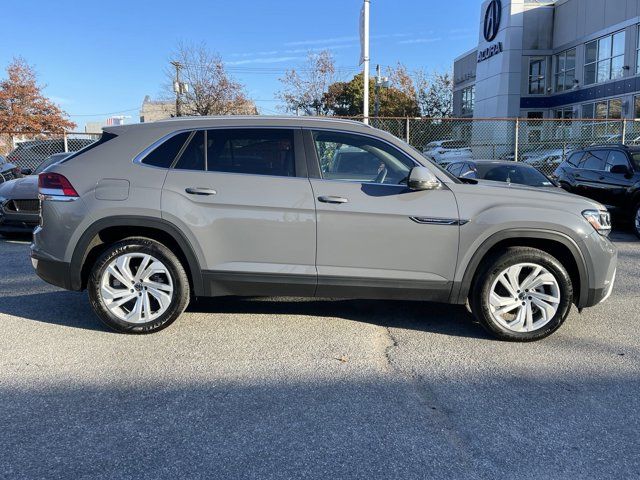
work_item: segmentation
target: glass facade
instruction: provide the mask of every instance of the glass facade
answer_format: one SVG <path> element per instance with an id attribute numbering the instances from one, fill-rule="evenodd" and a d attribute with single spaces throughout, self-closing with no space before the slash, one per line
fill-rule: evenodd
<path id="1" fill-rule="evenodd" d="M 572 89 L 574 85 L 576 65 L 576 49 L 574 48 L 554 56 L 555 69 L 554 84 L 554 89 L 556 92 L 560 92 Z"/>
<path id="2" fill-rule="evenodd" d="M 529 94 L 544 94 L 546 87 L 546 58 L 531 58 L 529 64 L 529 77 L 528 75 Z"/>
<path id="3" fill-rule="evenodd" d="M 609 80 L 620 78 L 623 76 L 625 40 L 625 32 L 621 31 L 611 35 L 606 36 L 588 43 L 585 46 L 584 84 L 588 85 L 605 82 Z"/>
<path id="4" fill-rule="evenodd" d="M 462 114 L 465 115 L 473 114 L 474 107 L 475 101 L 475 85 L 464 88 L 462 91 Z"/>

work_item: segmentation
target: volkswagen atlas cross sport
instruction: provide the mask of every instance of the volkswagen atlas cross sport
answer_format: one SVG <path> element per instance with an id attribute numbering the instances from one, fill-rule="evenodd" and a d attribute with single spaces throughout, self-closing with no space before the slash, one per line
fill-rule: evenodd
<path id="1" fill-rule="evenodd" d="M 181 315 L 191 298 L 214 296 L 314 296 L 328 298 L 407 299 L 468 305 L 483 326 L 499 338 L 520 341 L 541 339 L 561 327 L 573 303 L 580 309 L 598 304 L 611 294 L 616 270 L 616 249 L 607 237 L 610 230 L 609 214 L 602 205 L 560 190 L 550 191 L 504 183 L 455 178 L 392 135 L 355 122 L 314 118 L 204 117 L 106 128 L 100 140 L 40 174 L 41 222 L 34 232 L 31 257 L 38 276 L 55 285 L 77 291 L 86 289 L 97 316 L 110 327 L 121 332 L 146 333 L 161 330 Z"/>

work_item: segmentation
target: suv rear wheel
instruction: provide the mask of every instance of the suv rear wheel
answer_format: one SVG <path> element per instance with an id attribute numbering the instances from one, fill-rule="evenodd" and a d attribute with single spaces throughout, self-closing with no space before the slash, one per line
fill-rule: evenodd
<path id="1" fill-rule="evenodd" d="M 89 297 L 94 310 L 103 323 L 116 331 L 131 333 L 152 333 L 167 327 L 180 316 L 188 304 L 190 293 L 188 278 L 182 265 L 178 259 L 168 248 L 156 241 L 145 238 L 129 238 L 111 245 L 98 259 L 92 269 L 88 284 Z"/>
<path id="2" fill-rule="evenodd" d="M 491 333 L 502 339 L 514 341 L 534 341 L 548 336 L 560 327 L 569 313 L 573 295 L 571 279 L 566 270 L 556 258 L 541 250 L 525 247 L 510 247 L 503 253 L 488 260 L 476 281 L 472 301 L 474 313 L 482 325 Z"/>

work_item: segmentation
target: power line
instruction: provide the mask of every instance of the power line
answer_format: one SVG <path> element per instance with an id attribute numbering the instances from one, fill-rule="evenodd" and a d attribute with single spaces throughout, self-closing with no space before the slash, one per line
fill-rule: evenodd
<path id="1" fill-rule="evenodd" d="M 139 110 L 140 107 L 134 107 L 136 108 L 124 109 L 111 112 L 102 113 L 88 114 L 80 114 L 68 113 L 69 116 L 80 117 L 102 116 L 105 115 L 114 115 L 120 113 L 125 113 L 133 111 Z"/>

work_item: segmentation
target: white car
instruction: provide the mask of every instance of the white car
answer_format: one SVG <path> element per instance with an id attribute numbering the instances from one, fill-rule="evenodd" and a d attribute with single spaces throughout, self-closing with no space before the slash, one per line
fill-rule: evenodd
<path id="1" fill-rule="evenodd" d="M 458 140 L 441 140 L 431 142 L 426 145 L 423 151 L 424 155 L 432 159 L 441 166 L 445 166 L 454 161 L 467 160 L 473 160 L 472 150 L 466 145 L 464 141 Z"/>

